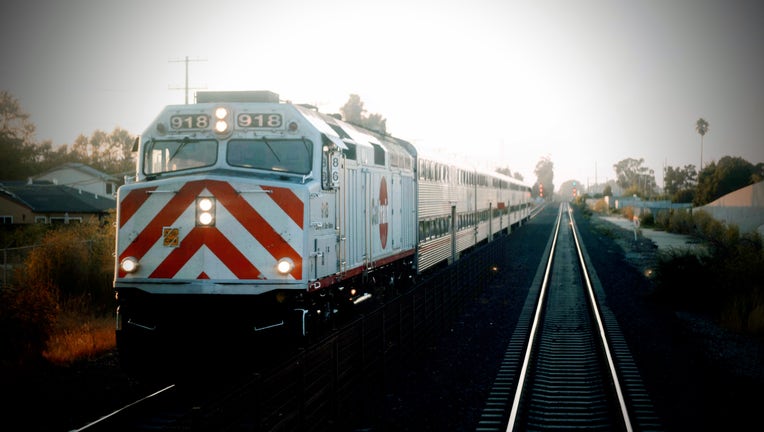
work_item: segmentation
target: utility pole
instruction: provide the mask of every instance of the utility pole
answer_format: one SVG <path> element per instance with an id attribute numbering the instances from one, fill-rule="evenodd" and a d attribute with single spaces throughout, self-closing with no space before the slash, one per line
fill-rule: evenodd
<path id="1" fill-rule="evenodd" d="M 207 88 L 205 87 L 197 87 L 189 88 L 189 62 L 201 62 L 207 60 L 201 59 L 190 59 L 186 55 L 185 59 L 173 60 L 169 61 L 174 63 L 185 62 L 185 87 L 172 87 L 169 89 L 176 90 L 184 90 L 185 98 L 185 104 L 189 104 L 189 91 L 190 89 L 194 90 Z"/>

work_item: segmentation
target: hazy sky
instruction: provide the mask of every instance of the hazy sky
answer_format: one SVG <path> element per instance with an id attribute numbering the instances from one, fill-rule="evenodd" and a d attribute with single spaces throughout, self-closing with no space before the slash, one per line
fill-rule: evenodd
<path id="1" fill-rule="evenodd" d="M 574 178 L 584 183 L 614 178 L 613 164 L 628 157 L 643 158 L 661 185 L 663 167 L 700 163 L 700 138 L 693 127 L 700 116 L 711 124 L 704 143 L 704 163 L 731 154 L 755 163 L 764 161 L 764 2 L 733 0 L 578 1 L 448 0 L 286 0 L 216 1 L 6 0 L 0 8 L 0 89 L 14 94 L 37 127 L 37 140 L 51 140 L 54 145 L 72 143 L 79 134 L 91 135 L 97 128 L 109 132 L 118 126 L 138 135 L 165 105 L 184 102 L 184 72 L 183 58 L 204 60 L 190 63 L 190 86 L 215 90 L 271 90 L 296 103 L 313 103 L 325 112 L 337 112 L 351 93 L 359 94 L 368 111 L 386 116 L 389 133 L 427 148 L 450 151 L 520 172 L 530 184 L 536 180 L 533 170 L 541 157 L 549 156 L 555 166 L 555 185 Z"/>

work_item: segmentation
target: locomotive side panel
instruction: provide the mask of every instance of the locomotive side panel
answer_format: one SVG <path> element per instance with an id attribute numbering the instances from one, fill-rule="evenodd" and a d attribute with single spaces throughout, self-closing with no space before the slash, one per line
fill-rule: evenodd
<path id="1" fill-rule="evenodd" d="M 416 185 L 413 172 L 408 175 L 401 175 L 399 179 L 400 189 L 398 196 L 400 199 L 400 205 L 394 208 L 401 220 L 400 227 L 400 240 L 399 247 L 403 249 L 414 249 L 416 246 L 417 225 L 416 206 Z"/>
<path id="2" fill-rule="evenodd" d="M 336 194 L 332 191 L 312 192 L 310 201 L 311 215 L 309 228 L 308 244 L 310 268 L 307 278 L 315 280 L 339 272 L 338 264 L 337 235 L 335 223 L 336 219 Z"/>
<path id="3" fill-rule="evenodd" d="M 345 194 L 346 206 L 346 214 L 344 218 L 346 222 L 346 226 L 344 230 L 344 241 L 346 249 L 345 259 L 346 261 L 346 269 L 352 269 L 363 266 L 364 262 L 367 240 L 367 235 L 365 219 L 366 219 L 366 195 L 365 191 L 366 187 L 364 174 L 355 163 L 347 162 L 345 182 L 343 192 Z"/>

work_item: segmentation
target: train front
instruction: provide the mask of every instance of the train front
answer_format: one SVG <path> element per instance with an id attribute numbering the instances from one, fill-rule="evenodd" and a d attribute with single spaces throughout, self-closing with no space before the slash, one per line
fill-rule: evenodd
<path id="1" fill-rule="evenodd" d="M 139 364 L 142 368 L 168 354 L 184 352 L 198 346 L 200 351 L 249 344 L 254 335 L 287 329 L 290 317 L 298 313 L 291 300 L 305 292 L 307 284 L 303 262 L 308 245 L 305 233 L 310 195 L 316 195 L 321 187 L 321 136 L 292 104 L 279 104 L 276 94 L 261 92 L 247 96 L 255 102 L 236 97 L 233 102 L 216 102 L 226 97 L 213 98 L 210 102 L 167 107 L 139 138 L 136 178 L 119 189 L 118 196 L 115 288 L 117 299 L 117 341 L 121 357 L 126 365 Z"/>

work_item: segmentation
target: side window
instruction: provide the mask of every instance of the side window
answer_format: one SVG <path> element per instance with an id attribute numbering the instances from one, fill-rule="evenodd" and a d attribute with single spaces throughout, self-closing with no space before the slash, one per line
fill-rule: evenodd
<path id="1" fill-rule="evenodd" d="M 376 144 L 372 144 L 374 151 L 374 164 L 377 165 L 385 165 L 385 151 L 380 145 Z"/>

